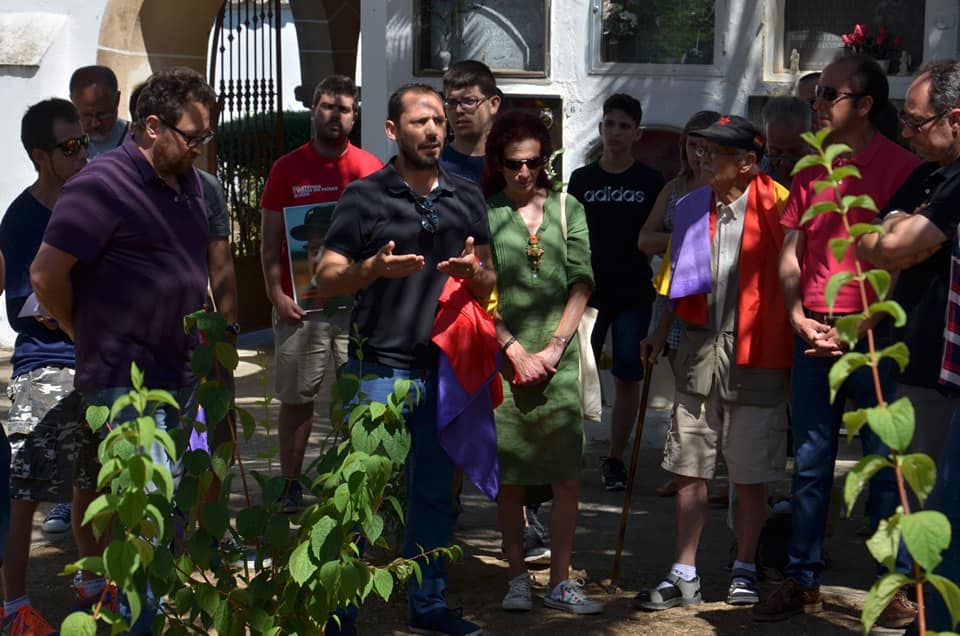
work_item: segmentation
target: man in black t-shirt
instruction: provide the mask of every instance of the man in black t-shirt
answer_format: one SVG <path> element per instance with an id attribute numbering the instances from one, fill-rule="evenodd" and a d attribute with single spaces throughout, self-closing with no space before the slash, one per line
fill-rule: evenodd
<path id="1" fill-rule="evenodd" d="M 624 490 L 628 474 L 623 462 L 623 454 L 639 408 L 640 382 L 643 378 L 643 365 L 640 358 L 640 341 L 647 336 L 654 296 L 651 268 L 645 256 L 637 248 L 637 237 L 664 183 L 663 177 L 656 171 L 637 161 L 633 155 L 633 145 L 641 136 L 642 107 L 639 101 L 630 95 L 614 94 L 605 101 L 599 129 L 604 151 L 599 161 L 573 171 L 567 191 L 584 205 L 589 229 L 592 259 L 596 286 L 589 304 L 600 312 L 592 336 L 592 345 L 598 360 L 609 328 L 613 333 L 613 374 L 615 383 L 610 454 L 602 460 L 602 477 L 604 486 L 608 491 Z"/>
<path id="2" fill-rule="evenodd" d="M 921 71 L 908 89 L 901 118 L 904 136 L 919 155 L 928 161 L 916 168 L 892 198 L 883 213 L 884 235 L 868 234 L 861 239 L 857 254 L 878 266 L 894 271 L 899 270 L 893 295 L 908 314 L 907 325 L 895 331 L 896 338 L 905 342 L 911 351 L 909 364 L 899 378 L 898 395 L 910 397 L 915 410 L 916 427 L 913 448 L 936 459 L 944 445 L 952 413 L 960 404 L 960 397 L 947 394 L 939 382 L 946 307 L 950 281 L 950 240 L 955 234 L 960 217 L 960 86 L 954 78 L 960 77 L 960 63 L 953 61 L 932 63 Z"/>
<path id="3" fill-rule="evenodd" d="M 439 296 L 449 276 L 461 279 L 475 298 L 488 298 L 495 285 L 485 201 L 477 185 L 448 173 L 438 165 L 446 124 L 443 101 L 434 89 L 424 84 L 412 84 L 399 88 L 389 99 L 386 135 L 398 144 L 398 153 L 383 169 L 348 185 L 337 204 L 317 272 L 317 283 L 327 297 L 356 294 L 352 318 L 362 341 L 362 390 L 370 400 L 383 402 L 394 389 L 395 379 L 410 378 L 421 399 L 406 419 L 412 438 L 406 466 L 407 516 L 403 553 L 407 558 L 449 544 L 456 516 L 451 495 L 455 466 L 437 439 L 437 349 L 430 339 Z M 422 633 L 477 635 L 483 631 L 448 608 L 445 599 L 446 576 L 441 558 L 421 561 L 422 581 L 408 580 L 410 629 Z M 357 341 L 351 341 L 345 372 L 361 375 Z"/>
<path id="4" fill-rule="evenodd" d="M 446 171 L 479 184 L 484 170 L 486 139 L 500 106 L 501 99 L 494 75 L 487 65 L 477 60 L 463 60 L 452 64 L 443 77 L 443 85 L 446 113 L 453 138 L 449 144 L 445 145 L 441 153 L 440 164 Z"/>

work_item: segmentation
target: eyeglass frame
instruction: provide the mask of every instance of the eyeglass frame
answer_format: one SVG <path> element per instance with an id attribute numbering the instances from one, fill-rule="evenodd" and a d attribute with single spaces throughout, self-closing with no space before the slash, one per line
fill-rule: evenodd
<path id="1" fill-rule="evenodd" d="M 458 99 L 448 97 L 443 100 L 444 107 L 449 109 L 454 112 L 458 106 L 462 108 L 465 113 L 471 114 L 475 112 L 483 102 L 487 101 L 490 97 L 484 96 L 478 98 L 469 96 Z M 475 104 L 471 106 L 465 103 L 465 100 L 476 100 Z"/>
<path id="2" fill-rule="evenodd" d="M 188 148 L 195 148 L 199 146 L 206 145 L 211 141 L 212 141 L 215 135 L 215 131 L 209 130 L 205 133 L 201 135 L 188 135 L 174 125 L 158 117 L 160 122 L 180 135 L 185 142 Z"/>
<path id="3" fill-rule="evenodd" d="M 439 228 L 439 214 L 434 205 L 435 201 L 429 197 L 415 197 L 414 202 L 421 216 L 420 220 L 421 228 L 426 231 L 435 234 Z"/>
<path id="4" fill-rule="evenodd" d="M 65 157 L 72 157 L 79 153 L 83 149 L 88 147 L 90 143 L 90 136 L 87 134 L 83 134 L 78 136 L 69 138 L 59 143 L 53 145 L 53 149 L 59 149 Z M 72 142 L 76 142 L 78 145 L 77 149 L 71 152 L 64 147 Z"/>
<path id="5" fill-rule="evenodd" d="M 815 97 L 810 107 L 814 107 L 816 100 L 821 99 L 831 105 L 833 105 L 844 99 L 858 99 L 866 96 L 866 94 L 858 93 L 854 93 L 847 91 L 842 91 L 833 87 L 817 84 L 814 89 Z M 827 92 L 833 92 L 834 96 L 832 99 L 828 97 Z"/>
<path id="6" fill-rule="evenodd" d="M 905 119 L 906 114 L 903 110 L 899 111 L 898 116 L 899 121 L 905 128 L 909 128 L 913 134 L 919 134 L 924 127 L 928 124 L 944 117 L 954 108 L 950 107 L 934 115 L 923 119 L 918 122 L 915 122 Z"/>

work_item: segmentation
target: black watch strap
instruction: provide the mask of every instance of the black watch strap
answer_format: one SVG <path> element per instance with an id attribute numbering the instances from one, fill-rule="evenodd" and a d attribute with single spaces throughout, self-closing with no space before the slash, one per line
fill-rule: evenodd
<path id="1" fill-rule="evenodd" d="M 226 331 L 234 335 L 239 335 L 240 331 L 240 325 L 237 321 L 232 324 L 227 326 Z"/>

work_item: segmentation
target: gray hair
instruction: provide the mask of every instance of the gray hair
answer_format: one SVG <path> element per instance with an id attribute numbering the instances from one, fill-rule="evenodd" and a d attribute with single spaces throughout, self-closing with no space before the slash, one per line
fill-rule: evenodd
<path id="1" fill-rule="evenodd" d="M 916 76 L 928 75 L 930 80 L 929 91 L 929 97 L 931 108 L 937 113 L 946 111 L 957 106 L 960 96 L 960 61 L 949 59 L 928 63 Z"/>
<path id="2" fill-rule="evenodd" d="M 779 96 L 769 99 L 764 105 L 762 111 L 762 118 L 764 125 L 789 122 L 799 124 L 804 131 L 810 130 L 812 117 L 810 105 L 806 101 L 794 96 Z"/>

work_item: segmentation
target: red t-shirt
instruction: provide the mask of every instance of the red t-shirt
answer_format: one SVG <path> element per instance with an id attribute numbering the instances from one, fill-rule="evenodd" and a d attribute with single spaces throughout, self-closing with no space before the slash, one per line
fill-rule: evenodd
<path id="1" fill-rule="evenodd" d="M 803 306 L 815 312 L 828 313 L 830 309 L 825 302 L 825 286 L 833 275 L 840 272 L 855 272 L 855 249 L 851 247 L 842 263 L 838 263 L 829 249 L 829 241 L 834 238 L 847 236 L 839 213 L 826 213 L 815 217 L 800 227 L 800 220 L 807 209 L 814 203 L 829 200 L 836 201 L 835 188 L 829 188 L 816 195 L 813 184 L 826 177 L 826 172 L 821 166 L 813 166 L 799 173 L 794 178 L 790 194 L 781 222 L 784 227 L 791 229 L 801 229 L 805 236 L 805 247 L 801 259 L 801 289 Z M 910 174 L 921 162 L 919 158 L 877 132 L 869 144 L 856 156 L 837 159 L 833 165 L 854 164 L 860 171 L 862 179 L 853 178 L 842 180 L 840 187 L 842 196 L 867 194 L 872 197 L 878 209 L 883 209 L 889 200 Z M 851 313 L 863 310 L 857 285 L 849 283 L 841 289 L 833 309 L 834 313 Z M 864 208 L 852 208 L 848 215 L 849 223 L 871 222 L 877 214 Z M 870 263 L 860 260 L 863 271 L 873 268 Z M 871 303 L 875 299 L 868 285 Z"/>
<path id="2" fill-rule="evenodd" d="M 281 214 L 285 207 L 338 201 L 343 191 L 351 182 L 367 176 L 383 167 L 382 162 L 372 154 L 348 143 L 346 152 L 337 158 L 323 157 L 317 153 L 311 142 L 307 143 L 276 160 L 271 169 L 261 199 L 261 208 Z M 292 297 L 293 293 L 290 271 L 286 264 L 289 260 L 285 233 L 281 249 L 281 256 L 284 262 L 282 284 L 283 292 Z"/>

